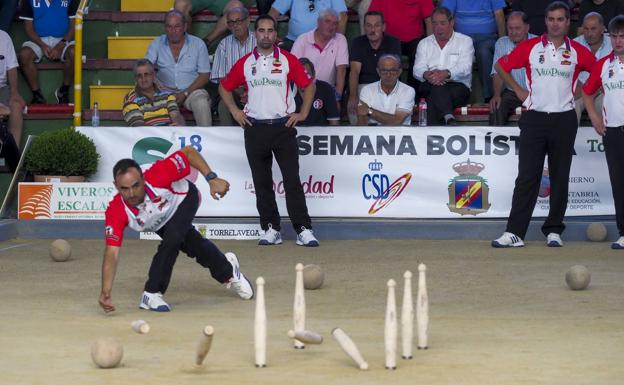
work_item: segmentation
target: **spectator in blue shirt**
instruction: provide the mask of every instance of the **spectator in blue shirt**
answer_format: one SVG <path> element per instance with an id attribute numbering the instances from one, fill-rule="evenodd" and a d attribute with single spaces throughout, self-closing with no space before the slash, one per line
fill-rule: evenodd
<path id="1" fill-rule="evenodd" d="M 472 38 L 474 46 L 475 54 L 483 96 L 487 103 L 493 95 L 493 90 L 491 77 L 492 63 L 495 45 L 497 38 L 505 35 L 505 22 L 503 10 L 506 6 L 505 0 L 443 0 L 442 5 L 447 8 L 454 14 L 455 22 L 455 30 Z"/>
<path id="2" fill-rule="evenodd" d="M 269 15 L 276 19 L 281 15 L 290 12 L 287 36 L 282 43 L 280 47 L 290 51 L 294 42 L 301 34 L 314 30 L 317 26 L 317 21 L 322 10 L 327 9 L 332 9 L 339 14 L 339 18 L 338 33 L 345 35 L 347 23 L 347 10 L 345 0 L 276 0 L 269 11 Z"/>
<path id="3" fill-rule="evenodd" d="M 145 57 L 158 68 L 157 78 L 163 86 L 175 92 L 177 104 L 193 112 L 197 126 L 212 126 L 212 121 L 210 96 L 204 88 L 209 81 L 211 68 L 207 48 L 202 39 L 186 33 L 187 21 L 185 16 L 177 10 L 170 10 L 165 17 L 165 34 L 158 37 L 151 43 Z"/>
<path id="4" fill-rule="evenodd" d="M 32 92 L 33 97 L 30 104 L 44 104 L 46 101 L 39 86 L 38 75 L 36 64 L 45 56 L 48 60 L 63 62 L 63 79 L 61 87 L 57 89 L 55 93 L 58 103 L 65 104 L 69 103 L 69 85 L 73 79 L 74 41 L 74 18 L 79 4 L 79 0 L 23 0 L 20 19 L 24 21 L 25 32 L 29 40 L 24 42 L 18 56 L 21 69 Z"/>

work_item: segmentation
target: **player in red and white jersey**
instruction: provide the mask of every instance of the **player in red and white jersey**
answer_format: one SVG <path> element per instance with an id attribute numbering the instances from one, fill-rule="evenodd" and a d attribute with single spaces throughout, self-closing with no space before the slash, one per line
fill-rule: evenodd
<path id="1" fill-rule="evenodd" d="M 105 236 L 106 246 L 102 269 L 102 286 L 98 304 L 107 312 L 116 310 L 110 298 L 125 227 L 129 227 L 137 231 L 155 231 L 162 239 L 153 258 L 139 307 L 155 311 L 170 311 L 170 306 L 161 298 L 167 289 L 178 253 L 182 251 L 202 266 L 209 269 L 213 278 L 231 288 L 243 299 L 251 299 L 254 293 L 252 285 L 240 271 L 238 259 L 234 253 L 223 254 L 210 240 L 205 239 L 191 224 L 199 205 L 199 195 L 196 186 L 185 178 L 189 175 L 192 167 L 197 169 L 206 179 L 210 187 L 210 192 L 214 200 L 224 196 L 229 191 L 229 183 L 223 179 L 218 178 L 201 155 L 192 147 L 188 146 L 155 163 L 143 173 L 137 162 L 132 159 L 123 159 L 117 162 L 113 169 L 114 183 L 118 192 L 110 202 L 105 214 Z"/>
<path id="2" fill-rule="evenodd" d="M 313 234 L 304 194 L 299 175 L 299 166 L 296 123 L 305 120 L 309 113 L 316 87 L 302 65 L 295 56 L 279 48 L 275 44 L 277 37 L 277 22 L 270 15 L 260 15 L 255 22 L 255 35 L 257 44 L 253 51 L 236 62 L 227 76 L 221 82 L 219 91 L 223 101 L 238 124 L 244 128 L 245 149 L 252 175 L 261 226 L 264 232 L 259 241 L 259 245 L 274 245 L 282 243 L 280 217 L 273 189 L 272 168 L 273 156 L 275 156 L 283 177 L 288 213 L 297 235 L 296 243 L 303 246 L 314 247 L 320 244 Z M 232 96 L 232 91 L 243 85 L 248 89 L 248 101 L 242 110 L 237 107 Z M 295 112 L 294 92 L 291 86 L 293 82 L 299 89 L 303 89 L 301 112 Z"/>
<path id="3" fill-rule="evenodd" d="M 536 203 L 546 155 L 548 155 L 548 165 L 551 188 L 549 213 L 541 229 L 549 247 L 561 247 L 563 243 L 560 236 L 565 228 L 563 221 L 567 205 L 569 175 L 578 123 L 574 106 L 574 88 L 580 71 L 590 71 L 595 62 L 595 57 L 587 48 L 567 37 L 570 23 L 570 11 L 566 3 L 555 1 L 546 8 L 546 34 L 520 43 L 511 53 L 499 59 L 495 67 L 501 79 L 511 87 L 528 111 L 523 113 L 519 122 L 520 132 L 518 170 L 507 227 L 502 236 L 492 242 L 492 247 L 521 247 Z M 526 68 L 528 91 L 520 86 L 510 75 L 512 69 Z"/>
<path id="4" fill-rule="evenodd" d="M 624 15 L 615 16 L 609 23 L 608 29 L 613 49 L 612 53 L 598 61 L 592 70 L 588 79 L 583 88 L 583 98 L 585 106 L 596 132 L 603 137 L 604 150 L 608 167 L 614 201 L 616 221 L 620 237 L 610 246 L 614 249 L 624 249 L 624 154 L 622 150 L 624 146 Z M 604 94 L 602 111 L 603 115 L 602 120 L 593 100 L 597 92 L 602 88 Z"/>

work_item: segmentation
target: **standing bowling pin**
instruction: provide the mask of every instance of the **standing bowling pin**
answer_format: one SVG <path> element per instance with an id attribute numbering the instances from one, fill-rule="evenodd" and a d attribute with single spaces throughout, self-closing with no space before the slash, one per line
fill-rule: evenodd
<path id="1" fill-rule="evenodd" d="M 256 302 L 254 326 L 255 366 L 261 368 L 266 367 L 266 350 L 267 328 L 267 322 L 265 302 L 264 291 L 264 287 L 265 281 L 263 277 L 258 277 L 256 281 Z"/>
<path id="2" fill-rule="evenodd" d="M 412 285 L 411 281 L 412 275 L 411 271 L 407 270 L 404 274 L 404 289 L 402 306 L 401 323 L 402 351 L 402 359 L 412 359 L 413 328 L 414 313 L 412 295 Z"/>
<path id="3" fill-rule="evenodd" d="M 214 328 L 208 324 L 203 330 L 199 341 L 197 347 L 195 364 L 198 366 L 202 365 L 204 359 L 210 350 L 214 332 Z"/>
<path id="4" fill-rule="evenodd" d="M 355 344 L 351 339 L 342 329 L 338 328 L 334 328 L 332 331 L 332 335 L 338 343 L 342 349 L 358 366 L 362 370 L 368 370 L 368 363 L 364 359 Z"/>
<path id="5" fill-rule="evenodd" d="M 303 277 L 303 265 L 299 262 L 296 266 L 296 274 L 295 291 L 293 309 L 293 314 L 294 332 L 303 332 L 305 329 L 306 307 L 305 301 Z M 305 349 L 305 344 L 294 338 L 294 349 Z"/>
<path id="6" fill-rule="evenodd" d="M 428 298 L 426 282 L 426 264 L 419 264 L 418 269 L 419 273 L 419 277 L 417 299 L 417 313 L 416 313 L 418 332 L 418 349 L 428 349 L 428 325 L 429 321 L 428 308 Z"/>
<path id="7" fill-rule="evenodd" d="M 385 349 L 385 365 L 386 369 L 396 369 L 396 359 L 397 337 L 397 330 L 396 305 L 395 291 L 396 283 L 392 278 L 387 283 L 388 290 L 387 297 L 387 303 L 385 321 L 385 331 L 384 335 Z"/>

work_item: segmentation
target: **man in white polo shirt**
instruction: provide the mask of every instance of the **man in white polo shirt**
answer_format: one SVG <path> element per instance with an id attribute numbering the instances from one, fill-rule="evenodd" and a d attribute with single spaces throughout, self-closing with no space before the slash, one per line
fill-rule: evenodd
<path id="1" fill-rule="evenodd" d="M 587 112 L 597 133 L 602 136 L 612 189 L 615 209 L 616 222 L 620 237 L 610 246 L 614 249 L 624 249 L 624 154 L 622 150 L 624 146 L 624 15 L 615 16 L 609 23 L 608 29 L 613 50 L 610 54 L 600 60 L 593 68 L 587 81 L 583 87 L 583 98 Z M 604 93 L 602 105 L 603 116 L 601 117 L 594 103 L 594 97 L 601 87 Z"/>
<path id="2" fill-rule="evenodd" d="M 401 60 L 397 55 L 385 54 L 378 59 L 377 71 L 380 77 L 379 81 L 365 85 L 360 92 L 360 101 L 358 107 L 358 125 L 388 125 L 392 126 L 401 125 L 410 125 L 415 101 L 415 92 L 413 88 L 403 83 L 398 80 L 401 73 Z"/>
<path id="3" fill-rule="evenodd" d="M 295 56 L 279 48 L 275 44 L 277 37 L 277 22 L 270 15 L 260 15 L 255 22 L 255 33 L 257 45 L 251 53 L 241 58 L 221 82 L 219 91 L 223 101 L 238 124 L 244 128 L 245 148 L 252 175 L 261 226 L 264 232 L 259 241 L 259 245 L 273 245 L 282 244 L 280 218 L 273 188 L 272 165 L 274 155 L 282 173 L 288 212 L 293 226 L 297 234 L 297 245 L 312 247 L 320 245 L 311 230 L 311 223 L 299 174 L 298 147 L 296 137 L 297 131 L 294 127 L 297 122 L 305 120 L 309 113 L 315 93 L 315 86 L 303 66 Z M 248 102 L 242 110 L 237 107 L 231 93 L 242 84 L 248 88 Z M 295 112 L 296 105 L 290 83 L 292 82 L 303 91 L 300 113 Z"/>
<path id="4" fill-rule="evenodd" d="M 546 7 L 547 34 L 520 43 L 511 53 L 502 57 L 494 66 L 502 80 L 511 87 L 528 111 L 522 114 L 519 122 L 520 132 L 518 171 L 506 231 L 492 243 L 492 247 L 521 247 L 536 203 L 546 155 L 548 155 L 548 166 L 551 185 L 550 210 L 542 229 L 549 247 L 561 247 L 563 243 L 560 236 L 564 229 L 563 219 L 567 207 L 568 181 L 578 123 L 574 107 L 574 87 L 580 71 L 590 71 L 595 62 L 595 57 L 587 48 L 567 37 L 570 21 L 570 12 L 567 4 L 557 0 Z M 510 71 L 523 67 L 527 70 L 528 90 L 521 87 L 512 77 Z"/>

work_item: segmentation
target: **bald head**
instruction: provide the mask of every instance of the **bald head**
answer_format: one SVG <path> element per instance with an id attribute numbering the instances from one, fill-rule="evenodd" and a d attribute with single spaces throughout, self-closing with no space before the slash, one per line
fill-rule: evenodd
<path id="1" fill-rule="evenodd" d="M 591 12 L 584 17 L 582 26 L 583 28 L 583 34 L 588 44 L 591 45 L 600 44 L 603 38 L 603 34 L 605 29 L 603 17 L 599 13 Z"/>

